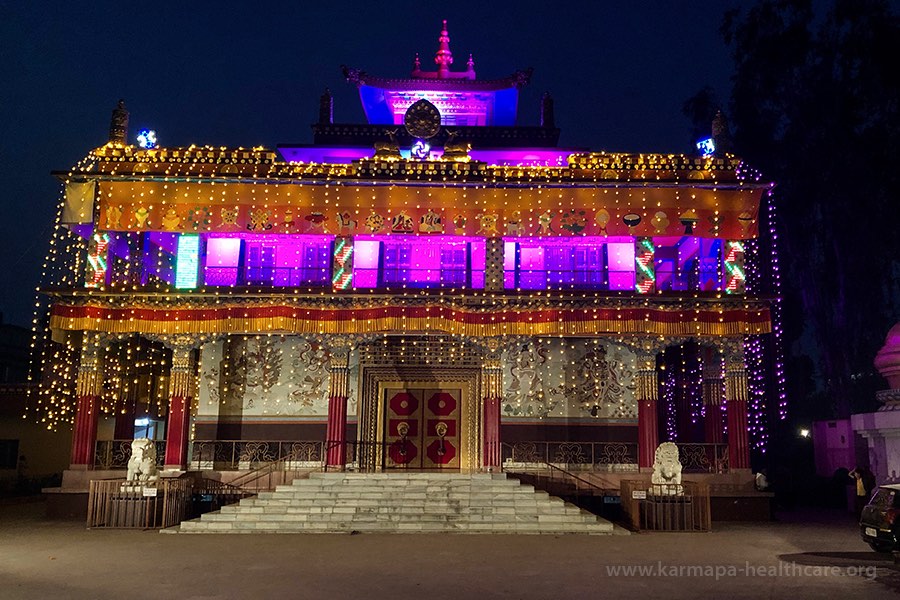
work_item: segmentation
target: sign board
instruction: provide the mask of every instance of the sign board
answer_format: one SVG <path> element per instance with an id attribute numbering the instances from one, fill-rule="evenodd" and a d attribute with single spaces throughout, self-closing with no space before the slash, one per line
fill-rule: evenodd
<path id="1" fill-rule="evenodd" d="M 143 496 L 146 497 L 156 497 L 158 492 L 157 488 L 153 487 L 143 487 Z"/>
<path id="2" fill-rule="evenodd" d="M 632 493 L 632 498 L 634 499 L 638 499 L 643 500 L 647 498 L 647 491 L 645 490 L 633 490 Z"/>

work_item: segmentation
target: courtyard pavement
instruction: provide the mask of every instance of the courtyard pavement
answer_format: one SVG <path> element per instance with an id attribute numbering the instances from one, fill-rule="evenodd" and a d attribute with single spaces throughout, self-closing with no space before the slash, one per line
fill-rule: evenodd
<path id="1" fill-rule="evenodd" d="M 306 534 L 168 535 L 148 531 L 86 530 L 82 523 L 44 520 L 42 503 L 0 506 L 0 599 L 176 599 L 181 600 L 346 598 L 403 600 L 407 598 L 454 599 L 529 598 L 553 599 L 622 597 L 675 599 L 680 598 L 893 598 L 900 589 L 900 567 L 895 568 L 891 556 L 872 552 L 860 539 L 851 516 L 837 511 L 811 511 L 782 514 L 780 522 L 715 524 L 713 533 L 582 536 Z"/>

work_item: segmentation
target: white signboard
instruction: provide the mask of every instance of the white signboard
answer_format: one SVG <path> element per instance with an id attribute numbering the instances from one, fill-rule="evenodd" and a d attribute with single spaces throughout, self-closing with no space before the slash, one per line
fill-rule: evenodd
<path id="1" fill-rule="evenodd" d="M 156 497 L 157 495 L 157 488 L 153 487 L 143 487 L 143 496 L 146 497 Z"/>
<path id="2" fill-rule="evenodd" d="M 645 490 L 633 490 L 632 493 L 632 498 L 635 499 L 646 499 L 647 497 L 647 491 Z"/>

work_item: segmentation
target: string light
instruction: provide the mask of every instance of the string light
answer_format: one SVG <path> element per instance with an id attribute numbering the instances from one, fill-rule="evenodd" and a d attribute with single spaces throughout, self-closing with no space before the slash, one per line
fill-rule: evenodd
<path id="1" fill-rule="evenodd" d="M 491 316 L 499 333 L 514 331 L 511 311 L 553 311 L 553 318 L 532 328 L 533 335 L 558 335 L 559 352 L 551 353 L 556 382 L 538 392 L 546 407 L 573 391 L 573 361 L 585 353 L 564 342 L 569 336 L 603 334 L 614 344 L 627 342 L 622 334 L 708 336 L 735 326 L 750 334 L 768 330 L 764 305 L 740 298 L 737 270 L 740 239 L 754 234 L 743 214 L 752 213 L 762 186 L 735 180 L 736 161 L 727 158 L 597 153 L 573 155 L 565 166 L 498 165 L 470 162 L 360 160 L 355 164 L 283 163 L 271 150 L 200 147 L 145 149 L 111 144 L 94 151 L 69 172 L 65 182 L 97 181 L 98 217 L 94 227 L 65 226 L 60 219 L 67 202 L 64 189 L 42 281 L 45 288 L 65 289 L 59 304 L 90 305 L 102 315 L 88 327 L 118 327 L 124 334 L 141 330 L 141 311 L 172 315 L 165 325 L 172 333 L 205 326 L 181 319 L 182 311 L 235 309 L 227 318 L 246 323 L 254 339 L 281 343 L 284 322 L 299 324 L 344 294 L 355 312 L 377 314 L 402 328 L 414 323 L 455 343 L 452 354 L 464 356 L 466 341 L 481 334 L 473 324 Z M 163 417 L 171 355 L 157 343 L 127 336 L 103 349 L 104 388 L 101 410 L 105 415 L 141 411 Z M 55 315 L 60 331 L 71 331 L 64 342 L 39 342 L 48 300 L 36 304 L 34 345 L 44 349 L 32 371 L 43 371 L 42 386 L 28 413 L 54 427 L 72 420 L 79 341 L 72 337 L 82 316 Z M 441 270 L 445 252 L 467 252 L 464 265 L 483 280 L 442 280 L 440 285 L 419 289 L 407 281 L 389 291 L 361 285 L 365 242 L 377 242 L 376 267 L 393 241 L 406 248 L 440 249 Z M 589 245 L 603 256 L 597 285 L 580 285 L 575 269 L 564 282 L 557 267 L 543 268 L 544 285 L 536 290 L 521 285 L 522 262 L 491 273 L 486 239 L 501 236 L 520 252 L 527 244 L 544 255 Z M 722 263 L 715 264 L 716 273 L 725 274 L 725 291 L 738 297 L 722 300 L 720 282 L 699 284 L 698 272 L 678 273 L 680 287 L 659 286 L 655 262 L 662 248 L 672 248 L 685 232 L 731 240 Z M 309 238 L 309 244 L 292 246 L 293 261 L 312 274 L 279 286 L 275 277 L 263 277 L 254 289 L 240 285 L 242 263 L 225 261 L 226 248 L 275 247 L 280 253 L 288 237 Z M 667 436 L 678 439 L 676 385 L 688 399 L 691 424 L 703 415 L 700 369 L 696 355 L 682 349 L 680 380 L 673 367 L 662 377 Z M 228 394 L 243 395 L 233 379 L 223 376 L 218 403 Z M 283 363 L 290 392 L 297 389 L 298 366 Z M 675 291 L 680 296 L 676 306 L 658 304 L 655 296 Z M 224 239 L 212 264 L 202 244 Z M 327 322 L 318 320 L 304 335 L 327 336 Z M 428 318 L 393 309 L 401 305 L 426 307 Z M 603 396 L 602 381 L 585 381 L 586 394 Z M 364 320 L 350 317 L 342 327 L 366 333 Z M 223 365 L 237 360 L 232 344 L 222 345 Z M 260 355 L 263 364 L 272 362 L 275 345 L 267 343 Z M 411 258 L 410 268 L 427 271 L 425 258 Z M 622 271 L 609 266 L 622 246 Z M 580 410 L 594 417 L 597 404 L 585 402 Z M 485 267 L 475 268 L 469 261 L 484 254 Z M 578 310 L 556 310 L 575 298 Z M 619 274 L 631 279 L 620 286 L 610 284 Z M 675 312 L 674 326 L 657 317 Z M 713 255 L 713 246 L 696 252 L 705 259 Z M 82 237 L 86 228 L 93 247 Z"/>

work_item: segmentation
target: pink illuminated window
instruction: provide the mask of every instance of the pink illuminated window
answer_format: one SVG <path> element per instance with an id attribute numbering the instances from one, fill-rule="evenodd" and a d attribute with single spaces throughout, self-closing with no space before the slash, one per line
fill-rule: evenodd
<path id="1" fill-rule="evenodd" d="M 207 286 L 233 286 L 237 284 L 239 268 L 241 245 L 241 238 L 209 238 L 207 242 L 207 252 L 204 273 L 204 280 Z"/>
<path id="2" fill-rule="evenodd" d="M 635 282 L 634 242 L 630 241 L 626 243 L 611 243 L 607 244 L 608 263 L 608 290 L 616 290 L 633 291 Z"/>

